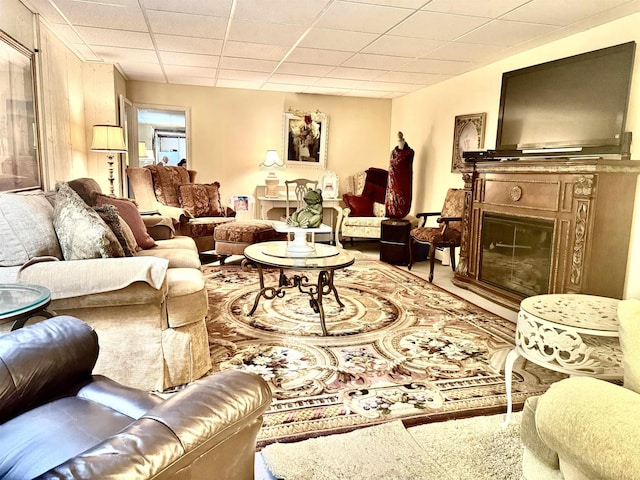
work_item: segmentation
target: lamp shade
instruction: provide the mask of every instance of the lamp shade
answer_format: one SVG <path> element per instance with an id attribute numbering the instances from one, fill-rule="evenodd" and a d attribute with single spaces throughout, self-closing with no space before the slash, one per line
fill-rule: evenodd
<path id="1" fill-rule="evenodd" d="M 284 166 L 284 162 L 281 159 L 277 151 L 275 150 L 267 150 L 266 156 L 264 161 L 259 166 L 266 167 L 280 167 Z"/>
<path id="2" fill-rule="evenodd" d="M 124 140 L 123 128 L 119 126 L 109 125 L 93 125 L 93 136 L 91 148 L 91 151 L 100 152 L 116 152 L 123 153 L 127 152 Z"/>
<path id="3" fill-rule="evenodd" d="M 139 158 L 146 158 L 148 155 L 146 150 L 146 146 L 145 142 L 139 142 L 139 150 L 138 154 Z"/>

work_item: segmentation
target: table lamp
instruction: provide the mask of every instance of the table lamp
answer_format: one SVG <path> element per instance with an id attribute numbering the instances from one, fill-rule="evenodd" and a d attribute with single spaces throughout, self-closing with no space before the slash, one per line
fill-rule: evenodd
<path id="1" fill-rule="evenodd" d="M 93 125 L 93 135 L 91 151 L 98 152 L 106 152 L 109 166 L 109 175 L 108 179 L 110 184 L 110 194 L 114 196 L 114 191 L 113 160 L 116 153 L 126 153 L 126 148 L 124 140 L 123 128 L 119 126 L 109 125 Z"/>
<path id="2" fill-rule="evenodd" d="M 268 168 L 269 172 L 265 180 L 266 190 L 265 197 L 273 198 L 277 198 L 279 195 L 278 189 L 279 181 L 275 173 L 275 168 L 283 167 L 284 163 L 279 156 L 278 152 L 274 150 L 267 150 L 265 160 L 259 165 L 262 167 Z"/>

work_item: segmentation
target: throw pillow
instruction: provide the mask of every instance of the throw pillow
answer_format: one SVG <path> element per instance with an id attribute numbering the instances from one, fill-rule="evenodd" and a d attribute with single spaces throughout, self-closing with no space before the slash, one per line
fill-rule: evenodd
<path id="1" fill-rule="evenodd" d="M 60 183 L 56 186 L 58 193 L 56 204 L 53 214 L 53 224 L 65 260 L 76 260 L 96 258 L 123 257 L 124 252 L 115 235 L 98 214 L 82 200 L 78 194 L 65 183 Z"/>
<path id="2" fill-rule="evenodd" d="M 178 191 L 180 202 L 180 206 L 195 217 L 220 216 L 226 216 L 226 210 L 222 208 L 219 192 L 220 185 L 217 181 L 212 184 L 188 184 L 179 186 Z"/>
<path id="3" fill-rule="evenodd" d="M 62 255 L 56 234 L 53 225 L 53 207 L 47 199 L 46 195 L 40 192 L 14 193 L 0 193 L 0 266 L 15 266 L 22 265 L 34 257 L 45 256 L 53 256 L 62 260 Z"/>
<path id="4" fill-rule="evenodd" d="M 154 165 L 146 167 L 151 170 L 156 198 L 161 203 L 169 206 L 180 207 L 178 188 L 182 185 L 190 183 L 189 173 L 186 168 L 170 166 Z"/>
<path id="5" fill-rule="evenodd" d="M 120 225 L 126 242 L 129 248 L 133 252 L 137 252 L 143 250 L 138 245 L 135 239 L 133 232 L 129 226 L 126 222 L 122 217 L 118 215 L 120 221 Z"/>
<path id="6" fill-rule="evenodd" d="M 640 394 L 640 300 L 636 299 L 622 300 L 618 305 L 619 337 L 622 354 L 624 377 L 624 387 Z"/>
<path id="7" fill-rule="evenodd" d="M 134 255 L 135 250 L 131 249 L 124 235 L 117 208 L 112 205 L 105 205 L 101 207 L 95 207 L 94 209 L 100 216 L 103 220 L 110 228 L 116 237 L 124 252 L 124 255 L 129 257 Z"/>
<path id="8" fill-rule="evenodd" d="M 136 206 L 131 200 L 107 196 L 99 193 L 96 198 L 96 206 L 100 207 L 106 205 L 112 205 L 116 207 L 119 215 L 123 218 L 133 232 L 137 245 L 143 249 L 148 249 L 156 246 L 155 242 L 150 236 L 147 231 L 141 216 Z"/>
<path id="9" fill-rule="evenodd" d="M 366 179 L 364 188 L 362 194 L 370 198 L 375 202 L 380 203 L 385 203 L 386 191 L 388 179 L 388 174 L 387 170 L 374 167 L 370 167 L 366 172 Z"/>
<path id="10" fill-rule="evenodd" d="M 351 211 L 350 216 L 357 217 L 374 217 L 373 204 L 372 200 L 368 197 L 361 195 L 356 195 L 345 193 L 347 194 L 343 194 L 343 200 L 347 206 Z"/>

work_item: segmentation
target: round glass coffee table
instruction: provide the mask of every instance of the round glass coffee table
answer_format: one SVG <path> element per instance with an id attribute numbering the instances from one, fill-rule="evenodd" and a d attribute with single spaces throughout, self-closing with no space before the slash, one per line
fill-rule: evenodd
<path id="1" fill-rule="evenodd" d="M 334 283 L 334 270 L 345 268 L 353 264 L 355 259 L 351 253 L 343 249 L 330 245 L 314 243 L 312 251 L 296 254 L 287 249 L 289 242 L 285 241 L 273 241 L 253 244 L 247 247 L 244 251 L 245 259 L 242 266 L 256 266 L 259 275 L 260 289 L 257 293 L 253 306 L 249 313 L 250 317 L 256 311 L 260 298 L 271 299 L 284 296 L 286 288 L 298 288 L 298 291 L 309 296 L 309 303 L 314 312 L 319 314 L 321 327 L 323 335 L 328 335 L 325 322 L 325 316 L 323 306 L 323 296 L 333 293 L 339 307 L 345 307 L 340 299 Z M 274 267 L 280 269 L 278 286 L 265 286 L 263 271 L 263 267 Z M 294 273 L 290 278 L 285 274 L 284 270 L 318 271 L 318 278 L 316 283 L 311 283 L 305 275 Z"/>
<path id="2" fill-rule="evenodd" d="M 15 322 L 10 330 L 15 330 L 23 327 L 27 320 L 36 316 L 41 316 L 46 318 L 50 318 L 55 315 L 46 310 L 51 301 L 50 291 L 46 288 L 41 286 L 29 284 L 0 284 L 0 323 L 4 323 Z"/>
<path id="3" fill-rule="evenodd" d="M 525 298 L 521 303 L 516 327 L 515 348 L 508 354 L 505 365 L 505 376 L 507 399 L 507 423 L 512 409 L 511 389 L 513 365 L 519 356 L 546 368 L 573 376 L 588 376 L 608 380 L 615 380 L 623 378 L 622 354 L 619 342 L 617 311 L 619 300 L 611 298 L 581 294 L 546 294 Z"/>

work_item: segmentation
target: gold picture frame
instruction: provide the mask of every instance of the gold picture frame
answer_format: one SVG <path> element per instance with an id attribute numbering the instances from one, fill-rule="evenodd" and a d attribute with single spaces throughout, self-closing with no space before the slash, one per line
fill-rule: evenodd
<path id="1" fill-rule="evenodd" d="M 461 115 L 455 117 L 454 127 L 453 150 L 451 172 L 459 172 L 461 166 L 464 162 L 463 157 L 463 152 L 483 149 L 484 143 L 484 138 L 486 118 L 486 113 L 477 113 L 473 114 Z"/>

